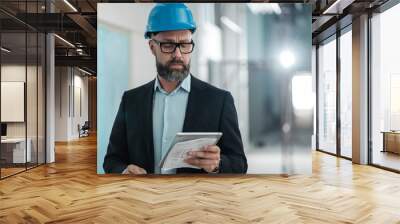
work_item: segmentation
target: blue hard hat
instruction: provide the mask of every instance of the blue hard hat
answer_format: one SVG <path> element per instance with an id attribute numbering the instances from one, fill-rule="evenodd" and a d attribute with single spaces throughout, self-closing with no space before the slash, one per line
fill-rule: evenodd
<path id="1" fill-rule="evenodd" d="M 196 29 L 196 25 L 194 19 L 190 10 L 185 4 L 181 3 L 159 3 L 152 9 L 149 15 L 146 30 L 144 35 L 146 39 L 150 38 L 151 33 L 156 32 L 168 31 L 177 30 L 191 30 L 193 34 Z"/>

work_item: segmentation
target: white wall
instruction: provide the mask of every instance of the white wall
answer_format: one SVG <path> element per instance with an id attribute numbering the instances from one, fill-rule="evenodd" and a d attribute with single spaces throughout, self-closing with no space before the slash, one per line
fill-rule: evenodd
<path id="1" fill-rule="evenodd" d="M 29 140 L 30 138 L 32 161 L 36 163 L 36 157 L 39 158 L 39 163 L 44 163 L 44 144 L 45 146 L 44 137 L 45 132 L 44 129 L 45 124 L 44 109 L 44 75 L 40 66 L 36 66 L 29 65 L 27 66 L 19 64 L 5 64 L 1 66 L 1 74 L 2 78 L 1 81 L 8 82 L 24 82 L 26 86 L 26 107 L 24 102 L 20 112 L 24 114 L 26 111 L 26 120 L 21 122 L 7 122 L 7 137 L 12 138 L 24 138 L 25 134 Z M 10 113 L 17 113 L 14 111 L 7 111 L 8 110 L 13 110 L 12 108 L 2 107 L 1 109 L 4 113 L 4 110 Z M 7 95 L 2 95 L 2 98 L 7 97 Z M 37 157 L 37 153 L 40 155 Z"/>
<path id="2" fill-rule="evenodd" d="M 85 121 L 88 121 L 88 77 L 86 76 L 82 76 L 82 73 L 75 74 L 77 70 L 75 70 L 74 81 L 73 85 L 74 85 L 75 89 L 73 98 L 74 98 L 75 103 L 74 101 L 75 106 L 74 107 L 75 113 L 72 113 L 71 126 L 72 127 L 70 135 L 74 138 L 78 138 L 79 136 L 78 127 L 77 129 L 78 123 L 81 127 L 83 125 Z M 80 90 L 80 99 L 78 98 L 79 94 L 76 90 Z M 79 107 L 80 106 L 81 112 L 80 114 Z M 80 100 L 81 102 L 78 101 Z"/>
<path id="3" fill-rule="evenodd" d="M 68 87 L 69 83 L 68 68 L 66 67 L 56 67 L 55 70 L 55 127 L 55 141 L 66 141 L 67 139 L 68 128 L 67 124 L 68 110 Z"/>
<path id="4" fill-rule="evenodd" d="M 56 67 L 55 72 L 56 73 L 55 82 L 55 141 L 67 141 L 79 138 L 78 128 L 78 124 L 83 125 L 88 119 L 88 77 L 82 75 L 84 74 L 75 68 L 69 67 Z M 82 112 L 81 114 L 77 105 L 81 105 Z"/>
<path id="5" fill-rule="evenodd" d="M 36 75 L 36 67 L 32 66 L 18 65 L 2 65 L 1 70 L 1 81 L 11 81 L 26 82 L 25 78 L 27 70 L 28 79 L 32 82 L 30 75 Z M 26 122 L 7 122 L 7 137 L 25 137 L 25 126 Z M 27 103 L 34 101 L 30 98 L 34 97 L 36 100 L 36 89 L 28 88 L 33 92 L 28 91 L 27 96 L 28 96 Z M 29 121 L 28 129 L 31 129 L 33 126 L 32 121 L 36 118 L 36 114 L 28 113 L 27 115 L 28 123 Z M 28 137 L 31 132 L 32 131 L 28 130 Z M 1 108 L 1 110 L 7 110 L 7 108 Z M 28 112 L 32 112 L 29 109 Z M 36 129 L 36 125 L 35 127 L 34 129 Z M 35 106 L 36 108 L 36 103 Z"/>
<path id="6" fill-rule="evenodd" d="M 31 74 L 31 72 L 33 68 L 32 66 L 25 67 L 25 65 L 2 65 L 1 68 L 1 81 L 4 82 L 22 82 L 26 83 L 25 77 L 26 73 L 26 69 L 28 70 L 28 74 Z M 25 135 L 25 126 L 24 122 L 7 122 L 8 126 L 7 129 L 7 133 L 9 137 L 24 137 Z M 2 111 L 7 110 L 9 109 L 7 108 L 1 108 Z M 6 97 L 8 96 L 2 96 L 2 98 Z"/>

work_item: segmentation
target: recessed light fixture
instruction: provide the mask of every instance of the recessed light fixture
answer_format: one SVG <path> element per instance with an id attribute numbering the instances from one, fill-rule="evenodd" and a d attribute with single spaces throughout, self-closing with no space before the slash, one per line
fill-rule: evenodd
<path id="1" fill-rule="evenodd" d="M 10 53 L 12 51 L 4 47 L 1 47 L 1 51 L 3 51 L 7 53 Z"/>

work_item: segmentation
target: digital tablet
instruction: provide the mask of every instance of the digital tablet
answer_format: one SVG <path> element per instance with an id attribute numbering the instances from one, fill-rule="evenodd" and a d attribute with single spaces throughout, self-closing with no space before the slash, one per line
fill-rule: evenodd
<path id="1" fill-rule="evenodd" d="M 191 151 L 195 149 L 199 149 L 204 146 L 211 145 L 216 145 L 223 134 L 220 132 L 181 132 L 177 133 L 172 144 L 168 151 L 160 162 L 159 166 L 163 169 L 170 169 L 184 167 L 198 168 L 185 163 L 184 160 L 186 157 L 187 152 Z"/>

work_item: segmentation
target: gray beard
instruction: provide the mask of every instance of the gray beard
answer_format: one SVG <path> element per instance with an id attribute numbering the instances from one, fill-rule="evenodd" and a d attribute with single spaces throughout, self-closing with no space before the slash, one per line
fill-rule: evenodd
<path id="1" fill-rule="evenodd" d="M 170 70 L 169 66 L 173 61 L 168 63 L 165 65 L 163 65 L 157 61 L 156 60 L 156 64 L 158 75 L 164 79 L 168 81 L 178 81 L 178 82 L 182 81 L 189 75 L 190 71 L 190 61 L 189 64 L 187 66 L 182 63 L 183 68 L 181 70 L 171 69 Z"/>

